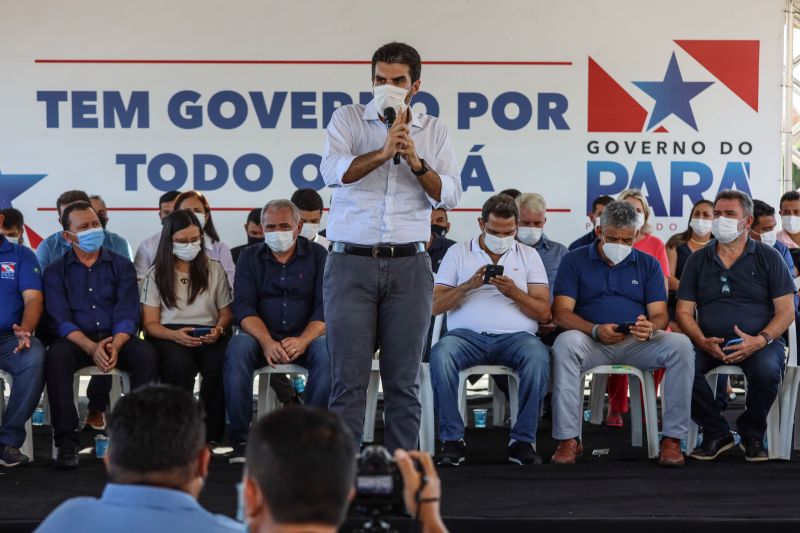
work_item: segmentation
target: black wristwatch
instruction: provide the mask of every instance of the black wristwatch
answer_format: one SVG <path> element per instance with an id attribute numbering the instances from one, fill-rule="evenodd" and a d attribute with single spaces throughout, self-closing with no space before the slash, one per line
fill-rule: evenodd
<path id="1" fill-rule="evenodd" d="M 420 161 L 422 165 L 421 169 L 418 171 L 411 169 L 413 174 L 418 177 L 420 177 L 428 173 L 430 169 L 428 168 L 424 159 L 420 159 Z"/>
<path id="2" fill-rule="evenodd" d="M 763 331 L 758 334 L 761 336 L 766 340 L 766 346 L 769 346 L 774 340 L 774 338 L 769 334 L 764 331 Z"/>

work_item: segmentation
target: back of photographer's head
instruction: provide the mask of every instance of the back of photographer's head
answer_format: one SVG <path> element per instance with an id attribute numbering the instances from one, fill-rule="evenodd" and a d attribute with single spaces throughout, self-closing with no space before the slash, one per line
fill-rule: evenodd
<path id="1" fill-rule="evenodd" d="M 261 419 L 252 427 L 248 441 L 244 486 L 245 516 L 251 524 L 314 524 L 337 527 L 343 520 L 354 491 L 356 460 L 353 451 L 353 437 L 334 414 L 323 410 L 296 406 L 279 410 Z"/>
<path id="2" fill-rule="evenodd" d="M 131 484 L 150 484 L 183 490 L 197 497 L 207 474 L 210 453 L 205 444 L 204 410 L 191 393 L 175 387 L 163 385 L 150 385 L 126 395 L 117 403 L 107 422 L 107 429 L 110 441 L 105 461 L 111 482 Z"/>

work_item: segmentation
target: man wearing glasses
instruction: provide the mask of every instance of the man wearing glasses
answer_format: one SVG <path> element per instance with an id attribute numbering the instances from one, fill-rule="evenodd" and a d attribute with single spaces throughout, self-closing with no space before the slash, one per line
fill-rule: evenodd
<path id="1" fill-rule="evenodd" d="M 740 366 L 747 380 L 746 409 L 736 422 L 746 460 L 752 462 L 769 460 L 763 442 L 767 415 L 776 397 L 783 373 L 785 344 L 781 336 L 794 319 L 794 285 L 781 255 L 773 248 L 748 236 L 753 222 L 753 199 L 740 191 L 724 190 L 719 192 L 714 203 L 713 239 L 707 246 L 690 257 L 682 274 L 676 311 L 678 324 L 694 343 L 696 355 L 691 417 L 704 430 L 703 444 L 688 455 L 696 459 L 710 461 L 734 446 L 734 440 L 704 375 L 722 363 Z"/>

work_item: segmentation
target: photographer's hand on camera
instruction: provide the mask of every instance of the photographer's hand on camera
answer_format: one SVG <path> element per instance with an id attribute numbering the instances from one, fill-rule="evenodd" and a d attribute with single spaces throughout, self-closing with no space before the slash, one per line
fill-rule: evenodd
<path id="1" fill-rule="evenodd" d="M 397 449 L 394 454 L 394 458 L 403 478 L 404 497 L 406 508 L 412 516 L 418 517 L 423 533 L 438 533 L 447 531 L 440 515 L 441 486 L 439 477 L 430 454 L 418 451 L 408 451 Z M 423 471 L 420 472 L 415 464 L 415 459 Z"/>

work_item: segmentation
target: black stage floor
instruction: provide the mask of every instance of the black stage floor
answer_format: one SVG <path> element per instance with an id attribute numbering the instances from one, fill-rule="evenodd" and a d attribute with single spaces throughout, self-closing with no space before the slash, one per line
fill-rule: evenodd
<path id="1" fill-rule="evenodd" d="M 692 461 L 683 469 L 662 469 L 647 458 L 646 448 L 632 448 L 627 418 L 623 430 L 584 425 L 585 459 L 578 465 L 522 467 L 506 463 L 507 428 L 467 429 L 467 466 L 440 470 L 443 486 L 442 513 L 451 531 L 615 531 L 726 531 L 752 531 L 755 526 L 772 531 L 800 531 L 800 456 L 796 455 L 793 462 L 745 463 L 741 451 L 732 451 L 711 464 Z M 81 467 L 75 471 L 56 471 L 49 463 L 48 427 L 35 428 L 36 463 L 26 468 L 0 469 L 0 531 L 25 531 L 31 529 L 57 505 L 70 497 L 100 494 L 106 481 L 103 465 L 90 453 L 81 456 Z M 228 465 L 224 458 L 215 456 L 201 501 L 211 511 L 233 516 L 236 508 L 235 485 L 241 477 L 241 465 Z M 554 448 L 548 419 L 540 425 L 539 452 L 548 459 Z M 83 443 L 87 449 L 93 445 L 93 432 L 83 432 Z M 592 449 L 609 448 L 608 456 L 592 457 Z M 728 413 L 733 418 L 742 407 L 739 399 Z M 400 520 L 397 531 L 407 531 L 407 525 Z M 350 531 L 356 522 L 351 520 L 343 531 Z M 380 427 L 375 438 L 381 439 Z"/>

